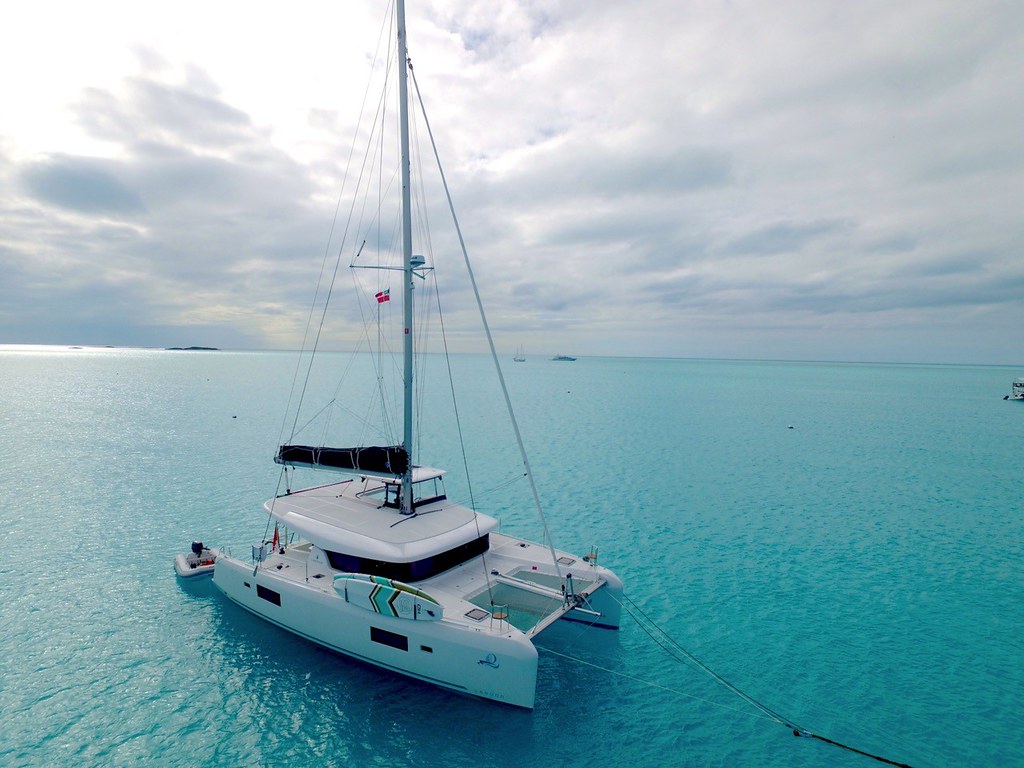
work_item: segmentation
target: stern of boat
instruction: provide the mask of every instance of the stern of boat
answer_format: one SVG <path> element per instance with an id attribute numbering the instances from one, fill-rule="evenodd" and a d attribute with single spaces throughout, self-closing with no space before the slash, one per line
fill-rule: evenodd
<path id="1" fill-rule="evenodd" d="M 614 572 L 599 566 L 593 566 L 594 573 L 605 583 L 588 594 L 578 609 L 569 612 L 562 618 L 571 621 L 581 622 L 593 627 L 616 630 L 620 628 L 621 614 L 621 607 L 623 596 L 623 582 Z"/>

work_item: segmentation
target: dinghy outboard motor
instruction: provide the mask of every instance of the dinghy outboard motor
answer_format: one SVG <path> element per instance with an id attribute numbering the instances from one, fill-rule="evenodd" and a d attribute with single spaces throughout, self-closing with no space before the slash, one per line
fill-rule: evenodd
<path id="1" fill-rule="evenodd" d="M 199 541 L 193 541 L 191 547 L 192 552 L 197 556 L 200 556 L 204 548 L 203 542 Z"/>

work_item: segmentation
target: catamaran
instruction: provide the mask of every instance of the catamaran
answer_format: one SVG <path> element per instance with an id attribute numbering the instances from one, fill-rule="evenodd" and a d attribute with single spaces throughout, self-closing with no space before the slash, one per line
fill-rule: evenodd
<path id="1" fill-rule="evenodd" d="M 1006 399 L 1020 401 L 1024 402 L 1024 377 L 1018 377 L 1012 382 L 1010 395 L 1003 398 Z"/>
<path id="2" fill-rule="evenodd" d="M 287 441 L 276 450 L 275 462 L 283 467 L 284 489 L 263 505 L 275 532 L 251 547 L 251 558 L 234 556 L 223 548 L 217 549 L 212 583 L 229 599 L 266 621 L 340 654 L 447 689 L 528 709 L 535 705 L 538 663 L 537 636 L 557 622 L 572 621 L 598 628 L 619 628 L 622 581 L 598 562 L 596 548 L 582 556 L 554 548 L 544 522 L 544 544 L 500 532 L 498 520 L 447 497 L 443 470 L 419 463 L 415 443 L 413 285 L 429 268 L 422 257 L 413 255 L 409 121 L 409 75 L 404 1 L 396 0 L 401 200 L 401 264 L 395 267 L 402 281 L 402 442 L 343 448 Z M 294 491 L 288 473 L 299 468 L 337 474 L 330 480 Z M 524 450 L 523 468 L 542 516 L 543 512 Z M 484 317 L 484 330 L 501 379 L 495 347 Z M 390 289 L 376 293 L 377 303 L 390 302 Z M 513 431 L 520 437 L 512 414 Z"/>

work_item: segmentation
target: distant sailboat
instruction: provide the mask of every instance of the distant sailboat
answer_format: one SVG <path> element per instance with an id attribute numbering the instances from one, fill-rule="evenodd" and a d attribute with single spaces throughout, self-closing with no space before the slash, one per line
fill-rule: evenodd
<path id="1" fill-rule="evenodd" d="M 514 358 L 513 357 L 514 362 L 525 362 L 526 360 L 524 350 L 521 344 L 517 349 Z"/>

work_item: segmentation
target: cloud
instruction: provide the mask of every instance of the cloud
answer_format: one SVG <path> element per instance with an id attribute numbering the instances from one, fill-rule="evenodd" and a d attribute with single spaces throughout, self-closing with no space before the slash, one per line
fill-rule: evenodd
<path id="1" fill-rule="evenodd" d="M 136 343 L 148 337 L 156 344 L 215 343 L 209 339 L 169 338 L 172 332 L 214 334 L 216 345 L 243 343 L 247 346 L 290 345 L 300 320 L 278 310 L 282 305 L 306 306 L 320 241 L 313 233 L 326 231 L 325 215 L 309 205 L 316 188 L 311 172 L 280 151 L 238 110 L 218 100 L 206 80 L 193 74 L 185 83 L 129 78 L 120 91 L 87 90 L 75 110 L 91 135 L 117 148 L 112 157 L 87 157 L 59 154 L 6 167 L 19 182 L 23 197 L 3 199 L 4 249 L 1 253 L 16 292 L 8 298 L 7 338 L 47 342 Z"/>
<path id="2" fill-rule="evenodd" d="M 91 137 L 140 150 L 148 145 L 183 147 L 206 154 L 238 148 L 253 140 L 255 131 L 248 116 L 220 99 L 214 86 L 204 74 L 192 67 L 185 84 L 172 84 L 142 77 L 134 77 L 125 81 L 119 93 L 93 88 L 87 89 L 76 109 L 77 121 Z"/>
<path id="3" fill-rule="evenodd" d="M 492 324 L 507 336 L 501 344 L 587 353 L 900 359 L 915 348 L 930 359 L 1017 362 L 1024 311 L 1022 240 L 1024 233 L 1024 101 L 1024 18 L 1008 2 L 825 3 L 791 0 L 770 4 L 652 2 L 636 5 L 600 0 L 581 6 L 530 1 L 482 5 L 459 0 L 410 6 L 410 50 Z M 136 67 L 111 80 L 80 82 L 69 120 L 86 142 L 28 154 L 16 134 L 0 139 L 0 258 L 5 270 L 0 340 L 75 342 L 76 328 L 136 339 L 193 329 L 221 340 L 175 339 L 176 343 L 297 347 L 321 261 L 335 258 L 353 210 L 341 271 L 372 223 L 382 232 L 367 238 L 366 259 L 392 248 L 395 222 L 383 203 L 350 209 L 351 188 L 339 195 L 361 90 L 350 105 L 339 91 L 363 80 L 374 51 L 350 44 L 317 61 L 318 47 L 280 44 L 273 62 L 262 55 L 266 42 L 223 56 L 224 21 L 182 18 L 196 30 L 187 50 L 126 37 Z M 449 330 L 461 338 L 476 323 L 455 234 L 440 229 L 423 248 L 439 270 Z M 331 344 L 350 345 L 360 317 L 356 303 L 340 300 Z M 375 183 L 382 199 L 396 189 L 394 167 L 371 155 Z M 256 10 L 249 21 L 281 41 L 289 19 Z M 447 214 L 443 196 L 428 186 L 423 197 L 437 201 L 424 216 L 436 230 Z M 364 28 L 355 10 L 344 10 L 345 34 L 386 28 Z"/>
<path id="4" fill-rule="evenodd" d="M 790 254 L 799 251 L 807 245 L 824 237 L 830 236 L 847 229 L 849 225 L 843 222 L 833 221 L 819 221 L 806 223 L 782 222 L 760 228 L 726 244 L 721 250 L 725 254 L 746 254 L 768 256 L 775 254 Z"/>
<path id="5" fill-rule="evenodd" d="M 30 164 L 21 170 L 21 181 L 31 195 L 43 203 L 49 203 L 65 208 L 82 212 L 127 216 L 144 211 L 143 201 L 137 193 L 118 178 L 116 164 L 83 158 L 57 156 L 47 160 Z"/>

